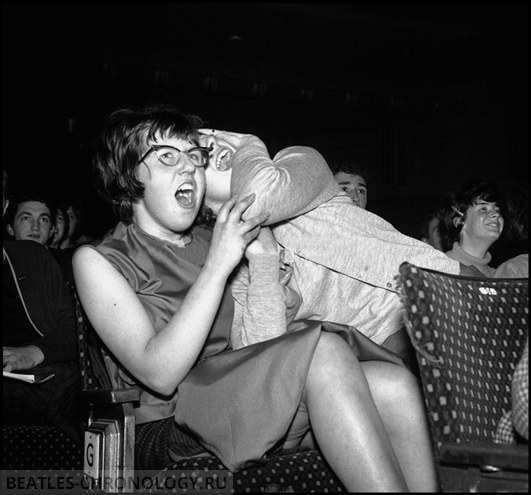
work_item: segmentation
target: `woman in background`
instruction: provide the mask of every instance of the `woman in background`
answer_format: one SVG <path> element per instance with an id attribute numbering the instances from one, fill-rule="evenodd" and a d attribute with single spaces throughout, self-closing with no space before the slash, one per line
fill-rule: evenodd
<path id="1" fill-rule="evenodd" d="M 485 277 L 493 277 L 496 269 L 490 266 L 492 256 L 489 250 L 500 237 L 504 228 L 504 217 L 502 213 L 502 196 L 496 184 L 480 179 L 473 179 L 464 183 L 444 200 L 439 210 L 441 225 L 442 236 L 451 247 L 446 253 L 449 257 L 467 266 L 475 266 Z"/>

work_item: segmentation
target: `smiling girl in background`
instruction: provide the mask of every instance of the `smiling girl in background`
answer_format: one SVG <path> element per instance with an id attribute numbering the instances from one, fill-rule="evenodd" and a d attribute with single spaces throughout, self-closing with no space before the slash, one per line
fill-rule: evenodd
<path id="1" fill-rule="evenodd" d="M 445 253 L 451 258 L 467 266 L 474 266 L 487 277 L 493 277 L 495 269 L 488 264 L 492 261 L 492 256 L 489 250 L 500 237 L 504 227 L 504 218 L 502 213 L 501 194 L 498 188 L 494 183 L 478 179 L 473 179 L 463 184 L 444 200 L 439 212 L 439 216 L 441 220 L 441 229 L 448 245 L 453 248 Z"/>

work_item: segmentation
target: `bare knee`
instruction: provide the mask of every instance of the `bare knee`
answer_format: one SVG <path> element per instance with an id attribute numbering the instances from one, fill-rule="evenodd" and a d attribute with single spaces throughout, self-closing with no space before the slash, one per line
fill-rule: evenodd
<path id="1" fill-rule="evenodd" d="M 376 361 L 366 361 L 361 364 L 368 382 L 375 401 L 380 405 L 388 405 L 395 408 L 397 404 L 405 405 L 410 404 L 417 404 L 422 401 L 422 397 L 419 379 L 412 372 L 405 368 L 394 364 Z"/>
<path id="2" fill-rule="evenodd" d="M 342 337 L 336 334 L 328 332 L 322 332 L 314 354 L 312 365 L 321 367 L 325 369 L 329 369 L 342 368 L 346 366 L 351 366 L 358 363 L 358 361 L 348 344 Z"/>
<path id="3" fill-rule="evenodd" d="M 333 333 L 322 332 L 318 343 L 310 366 L 309 381 L 316 385 L 320 385 L 324 387 L 333 387 L 350 384 L 355 384 L 358 379 L 363 375 L 363 371 L 356 356 L 346 341 L 338 335 Z"/>

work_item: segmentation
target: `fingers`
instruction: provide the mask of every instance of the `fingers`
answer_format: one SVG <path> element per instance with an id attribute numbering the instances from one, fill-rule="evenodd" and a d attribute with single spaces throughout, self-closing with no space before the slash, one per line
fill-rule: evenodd
<path id="1" fill-rule="evenodd" d="M 210 135 L 214 135 L 216 134 L 216 130 L 214 129 L 204 128 L 200 128 L 199 131 L 199 133 L 206 136 Z"/>
<path id="2" fill-rule="evenodd" d="M 11 372 L 15 369 L 16 357 L 11 350 L 11 348 L 3 347 L 3 371 Z"/>
<path id="3" fill-rule="evenodd" d="M 235 149 L 238 149 L 241 145 L 242 140 L 251 135 L 240 133 L 209 128 L 199 128 L 200 140 L 203 144 L 208 143 L 214 141 L 214 143 L 220 144 L 224 143 L 229 145 Z"/>
<path id="4" fill-rule="evenodd" d="M 216 129 L 210 128 L 199 128 L 199 133 L 205 136 L 231 137 L 231 136 L 235 138 L 242 138 L 248 135 L 248 134 L 239 133 L 235 132 Z"/>
<path id="5" fill-rule="evenodd" d="M 253 239 L 259 234 L 261 225 L 266 222 L 269 217 L 269 213 L 261 213 L 253 217 L 252 217 L 245 221 L 242 220 L 240 221 L 243 228 L 249 232 L 257 228 L 256 236 L 253 237 Z"/>
<path id="6" fill-rule="evenodd" d="M 229 215 L 236 216 L 238 221 L 241 221 L 241 217 L 244 213 L 254 201 L 256 197 L 256 193 L 253 193 L 248 196 L 240 200 L 238 196 L 233 196 L 223 204 L 218 214 L 218 218 L 222 221 L 226 221 L 228 219 Z"/>

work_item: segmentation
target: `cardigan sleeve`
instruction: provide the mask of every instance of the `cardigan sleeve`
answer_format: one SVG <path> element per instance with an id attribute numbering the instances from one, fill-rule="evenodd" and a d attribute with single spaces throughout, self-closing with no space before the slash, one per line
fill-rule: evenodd
<path id="1" fill-rule="evenodd" d="M 235 276 L 231 281 L 231 290 L 234 298 L 235 312 L 231 332 L 232 347 L 236 349 L 277 337 L 286 332 L 286 307 L 283 290 L 279 280 L 279 256 L 262 254 L 250 256 L 249 263 L 241 263 Z"/>
<path id="2" fill-rule="evenodd" d="M 271 159 L 264 143 L 258 137 L 250 135 L 244 138 L 241 145 L 234 155 L 232 162 L 231 194 L 239 194 L 243 197 L 255 192 L 257 198 L 245 214 L 247 218 L 261 212 L 269 212 L 268 226 L 307 212 L 341 192 L 328 165 L 322 155 L 313 148 L 301 146 L 295 146 L 283 149 Z"/>

